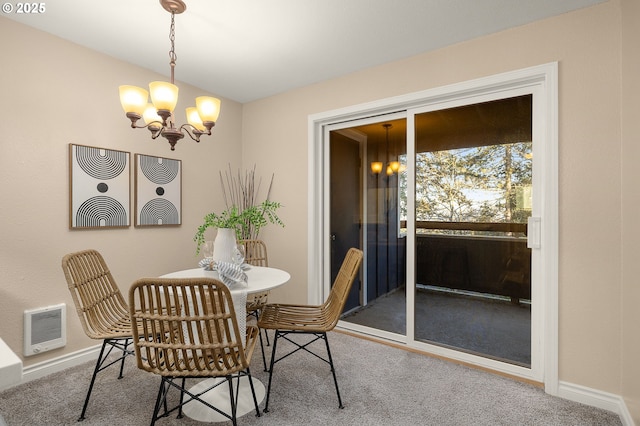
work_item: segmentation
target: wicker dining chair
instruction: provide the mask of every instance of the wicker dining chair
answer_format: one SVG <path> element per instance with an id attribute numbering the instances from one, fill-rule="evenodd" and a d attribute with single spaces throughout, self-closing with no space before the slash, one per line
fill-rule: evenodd
<path id="1" fill-rule="evenodd" d="M 84 420 L 86 412 L 97 374 L 108 367 L 119 362 L 120 366 L 118 379 L 122 378 L 125 358 L 133 353 L 133 348 L 130 348 L 132 337 L 131 323 L 129 315 L 129 308 L 101 254 L 97 250 L 89 249 L 65 255 L 62 260 L 62 268 L 79 318 L 85 334 L 91 339 L 102 340 L 102 346 L 93 373 L 79 420 Z M 118 359 L 108 359 L 113 350 L 122 352 Z"/>
<path id="2" fill-rule="evenodd" d="M 261 416 L 249 367 L 259 332 L 258 327 L 247 325 L 246 336 L 241 335 L 230 291 L 220 280 L 209 278 L 143 278 L 134 282 L 129 291 L 130 314 L 135 327 L 133 331 L 134 344 L 138 368 L 162 376 L 151 423 L 153 426 L 158 418 L 166 416 L 177 409 L 179 419 L 183 414 L 182 407 L 189 402 L 196 400 L 232 421 L 235 426 L 240 376 L 247 376 L 250 385 L 257 416 Z M 229 384 L 230 412 L 226 412 L 203 399 L 202 395 L 225 383 Z M 187 378 L 225 378 L 220 381 L 213 380 L 210 385 L 195 393 L 186 388 Z M 175 406 L 169 408 L 168 394 L 172 387 L 180 390 L 180 397 Z M 234 391 L 233 378 L 238 382 Z"/>
<path id="3" fill-rule="evenodd" d="M 262 240 L 250 239 L 240 240 L 237 243 L 245 246 L 245 262 L 250 265 L 268 267 L 267 245 Z M 253 317 L 257 321 L 259 317 L 261 309 L 268 303 L 269 290 L 264 292 L 252 293 L 247 295 L 246 311 L 248 319 Z M 265 373 L 267 371 L 266 354 L 265 355 L 264 344 L 262 334 L 260 334 L 260 343 L 264 369 Z M 269 337 L 266 330 L 264 330 L 264 337 L 266 341 L 266 346 L 269 346 Z"/>
<path id="4" fill-rule="evenodd" d="M 258 325 L 262 329 L 275 329 L 269 372 L 269 380 L 264 412 L 268 412 L 268 408 L 274 368 L 275 364 L 292 354 L 300 350 L 304 350 L 319 358 L 329 364 L 333 377 L 339 404 L 339 408 L 343 408 L 334 366 L 326 333 L 333 330 L 340 318 L 353 283 L 359 271 L 363 256 L 363 252 L 355 248 L 350 248 L 346 255 L 326 301 L 321 305 L 267 304 L 262 310 Z M 294 350 L 276 359 L 277 342 L 280 337 L 297 346 Z M 327 359 L 310 350 L 308 346 L 318 340 L 325 340 Z M 306 334 L 314 336 L 312 340 L 302 344 L 296 342 L 290 339 L 289 336 L 298 334 Z"/>

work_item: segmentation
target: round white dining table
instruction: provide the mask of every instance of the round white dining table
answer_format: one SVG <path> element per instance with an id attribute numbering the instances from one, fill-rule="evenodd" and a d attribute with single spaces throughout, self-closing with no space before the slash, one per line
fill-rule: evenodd
<path id="1" fill-rule="evenodd" d="M 261 292 L 271 290 L 284 284 L 289 281 L 291 275 L 287 272 L 276 268 L 269 267 L 249 266 L 244 271 L 247 276 L 247 287 L 237 288 L 230 288 L 231 292 L 242 289 L 247 291 L 248 294 Z M 214 271 L 207 271 L 202 268 L 195 268 L 169 273 L 161 276 L 161 278 L 196 278 L 200 277 L 219 278 L 218 273 Z"/>
<path id="2" fill-rule="evenodd" d="M 244 271 L 247 276 L 247 287 L 230 287 L 231 294 L 245 290 L 248 294 L 271 290 L 280 286 L 289 281 L 291 275 L 287 272 L 276 268 L 269 267 L 249 266 Z M 211 409 L 198 401 L 188 401 L 183 408 L 183 413 L 192 419 L 204 422 L 225 422 L 229 419 Z M 236 410 L 236 417 L 242 416 L 255 409 L 250 387 L 247 376 L 242 376 L 239 381 L 238 398 Z M 230 413 L 231 409 L 230 398 L 228 386 L 218 386 L 204 394 L 200 397 L 223 411 Z M 202 268 L 195 268 L 168 273 L 159 278 L 197 278 L 201 277 L 212 278 L 220 278 L 216 271 L 207 271 Z M 210 378 L 202 381 L 190 388 L 190 392 L 196 394 L 210 387 L 216 382 L 226 380 L 223 378 Z M 265 398 L 266 391 L 264 385 L 259 379 L 252 378 L 258 404 Z"/>

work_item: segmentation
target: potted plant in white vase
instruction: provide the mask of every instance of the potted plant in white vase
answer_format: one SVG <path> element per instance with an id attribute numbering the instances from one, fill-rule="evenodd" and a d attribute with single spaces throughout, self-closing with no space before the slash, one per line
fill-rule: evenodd
<path id="1" fill-rule="evenodd" d="M 194 238 L 197 244 L 196 254 L 198 254 L 202 245 L 205 241 L 205 233 L 207 229 L 212 228 L 218 229 L 214 244 L 213 260 L 230 262 L 235 248 L 237 239 L 243 239 L 251 230 L 257 233 L 260 229 L 270 223 L 285 226 L 277 214 L 277 209 L 281 207 L 281 203 L 266 200 L 259 204 L 246 207 L 241 210 L 237 205 L 233 205 L 220 213 L 211 212 L 204 217 L 204 223 L 199 226 Z"/>
<path id="2" fill-rule="evenodd" d="M 226 245 L 236 247 L 236 240 L 257 239 L 261 228 L 270 223 L 285 226 L 276 213 L 282 204 L 269 200 L 274 178 L 273 174 L 263 202 L 258 202 L 262 179 L 256 179 L 255 172 L 256 165 L 250 170 L 245 171 L 243 176 L 239 169 L 236 175 L 232 174 L 230 165 L 228 171 L 220 173 L 220 180 L 226 209 L 220 213 L 210 213 L 205 216 L 204 222 L 198 229 L 194 239 L 197 243 L 196 255 L 200 252 L 201 247 L 205 240 L 205 231 L 209 228 L 219 228 L 214 245 L 214 260 L 218 259 L 220 255 L 230 257 L 233 249 L 219 248 L 216 255 L 215 247 L 225 245 L 218 238 L 234 239 Z M 235 232 L 223 230 L 232 228 Z"/>

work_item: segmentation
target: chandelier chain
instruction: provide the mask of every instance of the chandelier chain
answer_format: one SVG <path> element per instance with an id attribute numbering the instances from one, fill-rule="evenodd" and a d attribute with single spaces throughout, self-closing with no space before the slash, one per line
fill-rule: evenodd
<path id="1" fill-rule="evenodd" d="M 170 34 L 169 37 L 171 44 L 171 48 L 169 53 L 171 72 L 171 83 L 174 84 L 174 68 L 176 63 L 177 57 L 175 50 L 175 12 L 172 11 L 171 16 Z"/>

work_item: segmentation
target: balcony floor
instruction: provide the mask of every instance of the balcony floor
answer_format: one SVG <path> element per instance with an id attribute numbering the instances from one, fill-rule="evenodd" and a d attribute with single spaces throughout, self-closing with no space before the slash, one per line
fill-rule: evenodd
<path id="1" fill-rule="evenodd" d="M 528 303 L 514 304 L 508 301 L 466 294 L 447 292 L 434 289 L 419 289 L 416 296 L 416 339 L 443 346 L 523 366 L 530 366 L 531 342 L 531 307 Z M 342 320 L 400 334 L 406 334 L 405 292 L 403 288 L 379 298 L 365 307 L 346 315 Z"/>

